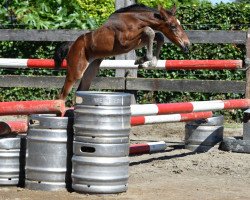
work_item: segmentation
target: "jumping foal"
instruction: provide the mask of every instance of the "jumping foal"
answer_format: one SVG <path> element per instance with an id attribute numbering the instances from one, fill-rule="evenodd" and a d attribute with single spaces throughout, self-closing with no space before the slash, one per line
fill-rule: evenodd
<path id="1" fill-rule="evenodd" d="M 81 79 L 81 81 L 78 90 L 88 90 L 90 86 L 91 82 L 98 72 L 101 63 L 103 58 L 120 54 L 126 53 L 134 49 L 137 49 L 145 46 L 148 48 L 145 56 L 136 60 L 135 63 L 141 65 L 147 61 L 151 61 L 147 65 L 156 66 L 158 57 L 159 59 L 160 50 L 164 42 L 164 38 L 162 33 L 172 42 L 187 52 L 190 44 L 188 37 L 181 27 L 180 22 L 175 17 L 176 7 L 174 6 L 171 10 L 167 10 L 160 6 L 158 6 L 158 10 L 147 7 L 141 4 L 134 4 L 134 5 L 123 8 L 116 11 L 110 16 L 106 23 L 99 28 L 91 32 L 79 36 L 75 42 L 71 46 L 66 59 L 68 64 L 65 82 L 60 94 L 60 99 L 65 100 L 77 80 Z M 153 43 L 155 39 L 157 46 L 153 56 Z M 156 34 L 155 31 L 159 31 Z"/>

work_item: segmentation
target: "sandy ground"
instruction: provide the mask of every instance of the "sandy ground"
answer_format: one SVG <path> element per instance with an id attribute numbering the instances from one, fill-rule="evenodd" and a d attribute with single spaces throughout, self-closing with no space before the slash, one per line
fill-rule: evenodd
<path id="1" fill-rule="evenodd" d="M 132 143 L 141 143 L 145 141 L 157 141 L 164 140 L 169 145 L 164 152 L 152 154 L 147 154 L 130 157 L 129 185 L 127 192 L 121 194 L 109 195 L 91 195 L 81 194 L 74 192 L 60 191 L 54 192 L 34 191 L 22 188 L 14 187 L 0 187 L 0 199 L 3 200 L 41 200 L 48 199 L 52 200 L 56 199 L 61 200 L 85 199 L 89 200 L 112 199 L 126 200 L 133 199 L 152 199 L 157 198 L 157 200 L 195 200 L 199 199 L 208 200 L 232 200 L 236 199 L 245 200 L 250 199 L 250 154 L 244 154 L 220 151 L 216 148 L 209 152 L 197 154 L 183 148 L 184 130 L 184 123 L 177 123 L 173 124 L 149 125 L 146 126 L 133 127 L 130 138 Z M 238 124 L 225 124 L 224 136 L 232 136 L 242 135 L 242 125 Z"/>

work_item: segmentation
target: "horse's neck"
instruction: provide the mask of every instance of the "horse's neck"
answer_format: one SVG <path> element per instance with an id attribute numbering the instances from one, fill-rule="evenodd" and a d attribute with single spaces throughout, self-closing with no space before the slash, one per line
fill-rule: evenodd
<path id="1" fill-rule="evenodd" d="M 140 18 L 140 20 L 146 25 L 144 26 L 148 26 L 155 30 L 158 30 L 159 28 L 160 22 L 161 24 L 160 20 L 159 20 L 154 17 L 154 13 L 141 13 Z"/>

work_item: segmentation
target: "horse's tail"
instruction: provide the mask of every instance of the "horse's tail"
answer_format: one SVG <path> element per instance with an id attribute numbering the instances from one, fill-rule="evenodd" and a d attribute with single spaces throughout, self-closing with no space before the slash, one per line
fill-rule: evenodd
<path id="1" fill-rule="evenodd" d="M 55 69 L 60 69 L 61 66 L 63 61 L 66 57 L 70 48 L 73 43 L 74 42 L 65 42 L 60 44 L 56 47 L 53 58 L 54 60 L 55 65 Z"/>

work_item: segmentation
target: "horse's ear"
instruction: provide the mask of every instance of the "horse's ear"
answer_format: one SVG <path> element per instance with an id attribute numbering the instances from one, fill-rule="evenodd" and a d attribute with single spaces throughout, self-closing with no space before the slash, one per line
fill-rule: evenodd
<path id="1" fill-rule="evenodd" d="M 175 15 L 177 9 L 175 3 L 173 7 L 172 7 L 170 11 L 172 14 L 173 15 Z"/>
<path id="2" fill-rule="evenodd" d="M 158 10 L 162 19 L 166 18 L 166 10 L 160 5 L 158 5 Z"/>
<path id="3" fill-rule="evenodd" d="M 161 5 L 158 5 L 158 11 L 160 12 L 163 8 Z"/>

